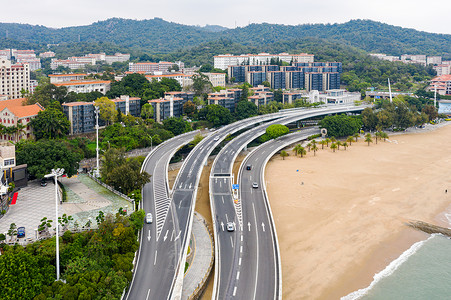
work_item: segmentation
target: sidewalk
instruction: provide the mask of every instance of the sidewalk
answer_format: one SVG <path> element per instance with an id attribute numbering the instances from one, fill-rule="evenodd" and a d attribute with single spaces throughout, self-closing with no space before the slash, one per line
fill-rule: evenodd
<path id="1" fill-rule="evenodd" d="M 196 212 L 194 216 L 192 232 L 192 238 L 190 244 L 192 253 L 188 259 L 186 260 L 191 262 L 187 271 L 185 274 L 183 282 L 182 299 L 195 299 L 197 298 L 192 296 L 198 296 L 200 292 L 205 287 L 207 279 L 210 273 L 214 260 L 213 242 L 209 232 L 206 226 L 206 224 L 201 215 Z"/>

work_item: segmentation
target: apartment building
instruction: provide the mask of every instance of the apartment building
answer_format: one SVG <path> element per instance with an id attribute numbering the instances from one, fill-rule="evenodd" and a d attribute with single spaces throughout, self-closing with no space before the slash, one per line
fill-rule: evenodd
<path id="1" fill-rule="evenodd" d="M 173 62 L 167 62 L 161 61 L 158 63 L 151 62 L 137 63 L 132 63 L 134 62 L 129 63 L 129 71 L 134 73 L 139 72 L 151 73 L 154 72 L 168 72 L 168 69 L 175 65 L 177 65 L 181 70 L 184 66 L 184 63 L 180 62 L 181 61 Z"/>
<path id="2" fill-rule="evenodd" d="M 438 94 L 443 95 L 451 95 L 451 75 L 442 75 L 436 77 L 431 80 L 431 83 L 428 88 L 429 91 L 434 91 L 436 90 Z"/>
<path id="3" fill-rule="evenodd" d="M 48 75 L 51 84 L 55 84 L 60 83 L 74 81 L 81 81 L 85 79 L 87 75 L 86 73 L 74 73 L 72 74 L 52 74 Z"/>
<path id="4" fill-rule="evenodd" d="M 189 101 L 193 102 L 194 100 L 194 94 L 195 93 L 191 92 L 173 91 L 171 92 L 165 92 L 165 97 L 169 97 L 182 98 L 184 102 L 188 102 Z"/>
<path id="5" fill-rule="evenodd" d="M 225 87 L 226 84 L 225 73 L 202 73 L 202 74 L 206 75 L 214 87 L 221 86 L 221 87 Z"/>
<path id="6" fill-rule="evenodd" d="M 226 54 L 222 55 L 214 56 L 214 68 L 217 68 L 225 70 L 230 66 L 243 65 L 269 65 L 272 59 L 277 59 L 281 61 L 289 63 L 296 62 L 314 62 L 314 55 L 305 53 L 297 54 L 279 53 L 281 54 L 258 53 L 260 54 L 248 54 L 236 55 Z"/>
<path id="7" fill-rule="evenodd" d="M 73 61 L 84 64 L 85 65 L 95 65 L 96 63 L 96 59 L 95 57 L 91 57 L 85 56 L 79 57 L 73 56 L 75 57 L 69 57 L 68 59 L 69 61 Z"/>
<path id="8" fill-rule="evenodd" d="M 46 52 L 40 53 L 39 57 L 40 56 L 42 58 L 50 58 L 55 57 L 55 53 L 52 51 L 48 51 Z"/>
<path id="9" fill-rule="evenodd" d="M 307 95 L 306 94 L 301 92 L 302 91 L 297 91 L 293 92 L 283 92 L 282 96 L 282 100 L 283 104 L 294 104 L 297 99 L 306 98 Z"/>
<path id="10" fill-rule="evenodd" d="M 66 60 L 52 59 L 50 66 L 52 70 L 55 70 L 60 66 L 66 67 L 73 70 L 80 69 L 84 69 L 88 63 L 74 60 Z"/>
<path id="11" fill-rule="evenodd" d="M 10 127 L 14 126 L 23 125 L 24 128 L 13 133 L 4 133 L 0 135 L 0 141 L 10 141 L 17 142 L 23 139 L 28 139 L 33 137 L 33 132 L 31 127 L 29 124 L 33 118 L 37 116 L 39 112 L 44 110 L 42 106 L 38 104 L 28 105 L 23 105 L 26 100 L 25 98 L 17 98 L 8 100 L 0 101 L 0 124 L 6 127 Z"/>
<path id="12" fill-rule="evenodd" d="M 70 130 L 70 135 L 76 134 L 92 132 L 95 130 L 96 119 L 95 118 L 95 109 L 94 102 L 72 102 L 70 103 L 63 103 L 62 105 L 64 113 L 70 122 L 71 125 Z M 111 100 L 115 103 L 116 109 L 118 109 L 124 114 L 129 114 L 138 117 L 141 113 L 140 98 L 134 97 L 130 97 L 126 95 L 123 95 L 118 98 Z M 99 117 L 99 125 L 101 126 L 106 125 Z"/>
<path id="13" fill-rule="evenodd" d="M 274 94 L 271 92 L 258 92 L 253 95 L 248 97 L 248 101 L 252 102 L 258 107 L 262 105 L 265 105 L 272 101 L 274 101 Z"/>
<path id="14" fill-rule="evenodd" d="M 441 64 L 433 67 L 433 69 L 437 72 L 437 76 L 446 75 L 447 75 L 451 74 L 451 65 L 447 64 Z"/>
<path id="15" fill-rule="evenodd" d="M 107 55 L 104 57 L 104 61 L 108 64 L 110 65 L 114 63 L 115 62 L 125 62 L 130 60 L 130 54 L 115 53 L 114 55 Z"/>
<path id="16" fill-rule="evenodd" d="M 175 79 L 179 83 L 182 88 L 193 85 L 192 76 L 194 75 L 190 75 L 179 73 L 171 73 L 171 74 L 151 75 L 145 75 L 146 78 L 151 82 L 154 80 L 161 81 L 162 78 Z M 142 72 L 137 72 L 140 73 Z"/>
<path id="17" fill-rule="evenodd" d="M 429 64 L 438 65 L 442 64 L 442 57 L 440 56 L 427 56 L 426 60 L 426 64 Z"/>
<path id="18" fill-rule="evenodd" d="M 83 93 L 87 93 L 95 91 L 99 92 L 105 95 L 110 89 L 111 82 L 109 81 L 95 80 L 89 81 L 91 80 L 84 80 L 82 81 L 69 81 L 57 83 L 55 83 L 55 86 L 64 86 L 67 88 L 68 92 Z"/>
<path id="19" fill-rule="evenodd" d="M 12 65 L 10 61 L 5 59 L 0 59 L 0 95 L 8 95 L 8 99 L 12 99 L 21 97 L 21 90 L 29 90 L 30 80 L 30 70 L 28 64 L 20 65 L 22 64 L 16 64 Z"/>
<path id="20" fill-rule="evenodd" d="M 147 101 L 154 107 L 154 120 L 157 122 L 161 122 L 167 118 L 176 117 L 181 117 L 183 114 L 183 105 L 185 102 L 183 98 L 169 96 L 165 96 L 164 98 L 155 99 Z"/>
<path id="21" fill-rule="evenodd" d="M 208 104 L 216 104 L 222 106 L 226 108 L 231 112 L 235 112 L 236 104 L 240 101 L 242 93 L 242 89 L 226 89 L 215 93 L 212 93 L 208 94 Z"/>

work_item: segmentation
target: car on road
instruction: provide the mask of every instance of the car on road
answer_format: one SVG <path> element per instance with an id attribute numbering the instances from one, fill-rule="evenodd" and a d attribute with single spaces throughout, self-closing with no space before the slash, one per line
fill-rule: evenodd
<path id="1" fill-rule="evenodd" d="M 247 165 L 246 168 L 246 170 L 251 170 L 252 169 L 252 165 Z"/>
<path id="2" fill-rule="evenodd" d="M 41 179 L 40 185 L 43 187 L 47 186 L 47 183 L 45 179 L 43 179 L 42 181 Z"/>
<path id="3" fill-rule="evenodd" d="M 153 217 L 151 213 L 147 213 L 146 218 L 145 220 L 147 224 L 149 224 L 153 222 Z"/>
<path id="4" fill-rule="evenodd" d="M 214 141 L 218 141 L 219 140 L 219 136 L 215 136 L 217 137 L 214 137 Z"/>
<path id="5" fill-rule="evenodd" d="M 257 182 L 253 182 L 252 187 L 252 188 L 257 189 L 259 187 Z"/>
<path id="6" fill-rule="evenodd" d="M 17 236 L 18 238 L 25 237 L 25 227 L 19 227 L 17 230 Z"/>
<path id="7" fill-rule="evenodd" d="M 227 225 L 227 231 L 232 232 L 235 230 L 235 224 L 232 222 L 228 222 Z"/>

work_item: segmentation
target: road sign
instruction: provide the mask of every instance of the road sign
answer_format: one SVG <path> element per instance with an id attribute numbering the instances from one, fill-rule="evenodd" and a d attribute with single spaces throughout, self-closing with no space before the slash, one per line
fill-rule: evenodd
<path id="1" fill-rule="evenodd" d="M 236 189 L 235 190 L 239 189 L 239 184 L 233 184 L 232 187 L 232 189 Z"/>

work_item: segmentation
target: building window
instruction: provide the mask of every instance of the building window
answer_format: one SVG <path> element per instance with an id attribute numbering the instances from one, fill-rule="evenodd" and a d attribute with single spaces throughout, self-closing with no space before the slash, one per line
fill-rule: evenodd
<path id="1" fill-rule="evenodd" d="M 13 159 L 5 159 L 4 162 L 4 166 L 14 165 L 14 161 L 16 160 Z"/>

